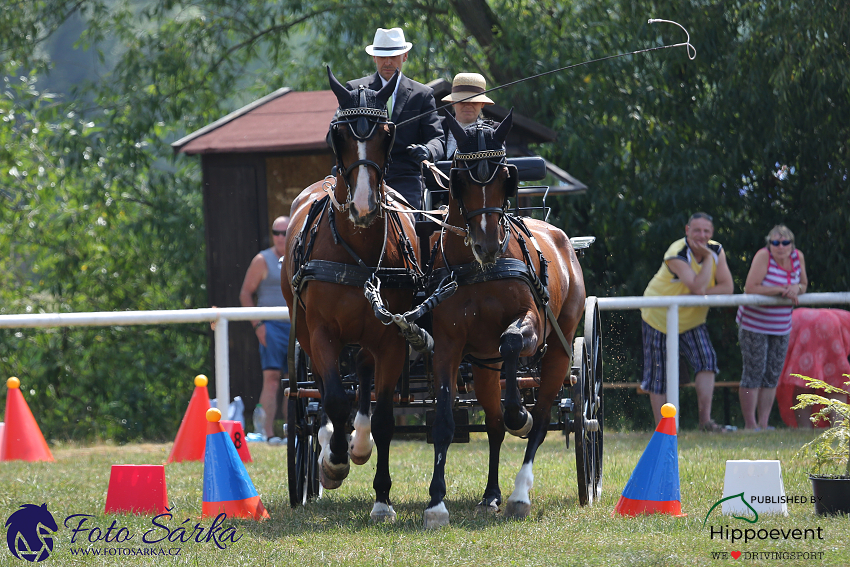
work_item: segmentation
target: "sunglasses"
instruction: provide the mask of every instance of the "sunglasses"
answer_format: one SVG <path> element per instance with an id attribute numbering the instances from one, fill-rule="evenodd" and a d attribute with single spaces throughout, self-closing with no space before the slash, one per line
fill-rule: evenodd
<path id="1" fill-rule="evenodd" d="M 792 244 L 794 242 L 791 240 L 781 240 L 783 241 L 777 240 L 772 240 L 771 239 L 770 244 L 774 246 L 779 246 L 780 244 L 783 246 L 788 246 Z"/>
<path id="2" fill-rule="evenodd" d="M 275 230 L 272 230 L 272 234 L 275 236 L 286 236 L 286 230 L 279 231 Z"/>

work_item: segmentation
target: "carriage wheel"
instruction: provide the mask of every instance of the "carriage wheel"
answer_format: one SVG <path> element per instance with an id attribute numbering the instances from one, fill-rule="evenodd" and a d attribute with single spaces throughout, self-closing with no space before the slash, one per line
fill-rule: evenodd
<path id="1" fill-rule="evenodd" d="M 308 405 L 307 420 L 309 434 L 308 432 L 305 448 L 305 462 L 306 466 L 305 491 L 305 497 L 307 501 L 312 500 L 322 497 L 323 489 L 320 482 L 319 457 L 321 450 L 318 439 L 318 432 L 321 425 L 321 418 L 318 411 L 317 402 L 312 402 Z"/>
<path id="2" fill-rule="evenodd" d="M 317 402 L 313 408 L 307 400 L 290 396 L 287 401 L 288 405 L 287 420 L 287 462 L 290 503 L 292 507 L 305 504 L 309 500 L 321 496 L 321 488 L 319 484 L 318 453 L 318 430 L 320 419 Z M 297 392 L 298 382 L 305 382 L 309 380 L 307 372 L 307 358 L 296 341 L 295 354 L 295 362 L 296 376 L 290 376 L 290 392 Z"/>
<path id="3" fill-rule="evenodd" d="M 591 505 L 600 495 L 602 482 L 603 428 L 603 389 L 601 343 L 601 327 L 596 298 L 591 297 L 586 300 L 585 313 L 585 336 L 576 339 L 574 353 L 577 370 L 577 382 L 574 388 L 575 417 L 573 430 L 576 434 L 577 471 L 579 487 L 579 500 L 581 505 Z"/>
<path id="4" fill-rule="evenodd" d="M 305 453 L 307 443 L 305 413 L 306 415 L 306 403 L 298 398 L 290 397 L 288 401 L 287 426 L 287 463 L 290 506 L 295 507 L 306 503 L 306 483 L 307 475 Z"/>
<path id="5" fill-rule="evenodd" d="M 595 499 L 601 494 L 603 471 L 603 440 L 604 418 L 604 400 L 602 358 L 602 343 L 601 320 L 596 297 L 592 296 L 586 299 L 585 312 L 585 347 L 588 352 L 589 371 L 592 381 L 591 394 L 591 413 L 597 424 L 593 454 L 595 462 L 595 475 L 594 479 Z"/>
<path id="6" fill-rule="evenodd" d="M 579 502 L 582 507 L 592 503 L 593 498 L 592 489 L 593 483 L 591 479 L 596 476 L 592 469 L 593 461 L 588 451 L 588 439 L 585 429 L 585 401 L 586 392 L 585 383 L 588 377 L 587 354 L 583 337 L 575 338 L 573 354 L 576 382 L 573 386 L 573 416 L 572 429 L 575 434 L 576 465 Z"/>

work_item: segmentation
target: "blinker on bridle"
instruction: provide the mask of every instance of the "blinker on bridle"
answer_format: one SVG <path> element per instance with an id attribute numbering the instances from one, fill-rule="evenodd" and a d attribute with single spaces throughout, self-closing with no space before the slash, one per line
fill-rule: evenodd
<path id="1" fill-rule="evenodd" d="M 486 149 L 486 142 L 483 128 L 477 127 L 477 133 L 478 151 L 469 153 L 456 152 L 453 159 L 452 169 L 459 172 L 463 171 L 467 172 L 472 182 L 483 187 L 492 182 L 502 166 L 507 165 L 505 147 L 497 149 Z M 504 219 L 506 199 L 501 207 L 487 207 L 467 212 L 459 193 L 454 195 L 460 206 L 461 211 L 468 225 L 470 219 L 482 214 L 497 213 Z"/>
<path id="2" fill-rule="evenodd" d="M 358 108 L 343 109 L 339 110 L 336 117 L 331 123 L 332 130 L 336 133 L 341 126 L 347 126 L 352 136 L 359 142 L 364 142 L 373 138 L 378 125 L 388 124 L 390 128 L 390 141 L 386 153 L 385 164 L 383 168 L 373 161 L 368 159 L 360 159 L 346 166 L 342 162 L 341 153 L 337 147 L 338 141 L 335 134 L 331 136 L 332 148 L 337 158 L 338 169 L 344 180 L 348 189 L 348 201 L 351 197 L 349 174 L 356 168 L 361 165 L 374 168 L 378 175 L 377 183 L 380 187 L 390 162 L 390 156 L 396 133 L 395 125 L 388 121 L 387 108 L 371 108 L 367 106 L 365 87 L 359 86 L 359 104 Z"/>

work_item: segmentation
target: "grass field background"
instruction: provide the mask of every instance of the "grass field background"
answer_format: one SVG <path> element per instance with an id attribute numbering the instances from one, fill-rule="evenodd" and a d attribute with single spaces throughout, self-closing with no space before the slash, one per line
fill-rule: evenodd
<path id="1" fill-rule="evenodd" d="M 485 435 L 473 434 L 471 443 L 451 446 L 447 468 L 448 496 L 451 526 L 431 533 L 422 529 L 422 514 L 427 501 L 434 447 L 420 441 L 394 441 L 391 454 L 392 496 L 398 519 L 394 524 L 372 525 L 369 521 L 375 460 L 355 468 L 342 487 L 301 508 L 288 507 L 286 448 L 250 445 L 254 461 L 246 467 L 272 519 L 266 522 L 226 520 L 239 540 L 219 550 L 213 542 L 164 542 L 148 545 L 140 542 L 143 532 L 153 529 L 151 517 L 103 515 L 111 464 L 160 464 L 166 461 L 171 444 L 103 445 L 89 447 L 54 446 L 55 463 L 3 462 L 0 466 L 0 523 L 24 503 L 46 504 L 59 525 L 53 553 L 42 565 L 269 565 L 473 565 L 615 565 L 719 565 L 743 563 L 762 565 L 850 565 L 850 517 L 816 517 L 812 504 L 789 504 L 789 517 L 761 516 L 755 525 L 720 515 L 718 507 L 703 528 L 706 513 L 722 495 L 726 459 L 777 459 L 782 462 L 785 492 L 790 496 L 811 496 L 805 463 L 794 460 L 794 452 L 814 434 L 806 431 L 781 430 L 751 434 L 739 432 L 722 435 L 686 432 L 679 436 L 679 465 L 682 506 L 687 518 L 660 516 L 625 518 L 610 515 L 652 433 L 605 433 L 603 497 L 592 508 L 578 506 L 574 449 L 566 450 L 563 436 L 551 431 L 537 456 L 531 515 L 526 521 L 509 521 L 497 516 L 480 516 L 474 510 L 485 484 L 487 451 Z M 207 529 L 213 520 L 200 518 L 203 482 L 203 463 L 167 464 L 166 477 L 173 518 L 161 520 L 173 536 L 181 525 L 190 533 L 195 523 Z M 104 530 L 114 521 L 116 530 L 122 526 L 135 537 L 126 543 L 90 543 L 79 535 L 74 546 L 94 550 L 120 547 L 180 549 L 178 556 L 71 556 L 70 530 L 61 526 L 66 515 L 92 513 L 91 524 Z M 709 525 L 748 528 L 822 528 L 822 541 L 768 541 L 744 544 L 710 539 Z M 526 442 L 509 438 L 502 451 L 501 484 L 503 499 L 510 495 Z M 712 552 L 823 552 L 817 559 L 716 559 Z M 0 565 L 26 565 L 1 544 Z"/>

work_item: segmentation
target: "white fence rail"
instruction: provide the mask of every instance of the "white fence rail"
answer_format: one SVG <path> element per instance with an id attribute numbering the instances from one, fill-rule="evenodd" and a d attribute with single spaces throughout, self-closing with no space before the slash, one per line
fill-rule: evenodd
<path id="1" fill-rule="evenodd" d="M 216 390 L 218 407 L 227 407 L 230 401 L 228 333 L 229 322 L 257 319 L 269 319 L 289 320 L 289 313 L 286 307 L 264 308 L 219 308 L 123 312 L 56 313 L 0 315 L 0 328 L 40 328 L 55 327 L 150 325 L 214 322 Z M 667 308 L 667 328 L 678 328 L 678 308 L 694 306 L 725 307 L 744 305 L 790 304 L 789 300 L 758 295 L 735 295 L 639 297 L 598 298 L 599 309 L 604 311 L 621 310 L 632 310 L 648 307 Z M 677 334 L 667 334 L 667 399 L 679 409 L 678 340 Z M 804 294 L 799 297 L 799 305 L 806 306 L 850 304 L 850 292 Z"/>
<path id="2" fill-rule="evenodd" d="M 791 305 L 790 300 L 777 297 L 758 295 L 743 294 L 741 295 L 706 295 L 700 296 L 686 295 L 678 296 L 599 298 L 598 305 L 600 310 L 632 310 L 647 307 L 667 308 L 666 329 L 678 329 L 679 321 L 678 311 L 679 307 L 707 306 L 712 307 L 729 307 L 743 305 Z M 666 390 L 667 402 L 676 405 L 676 423 L 678 429 L 680 412 L 679 407 L 679 342 L 677 333 L 668 333 L 666 337 L 666 368 L 667 386 Z M 836 292 L 832 293 L 821 293 L 804 294 L 798 297 L 799 305 L 821 305 L 850 303 L 850 292 Z"/>

